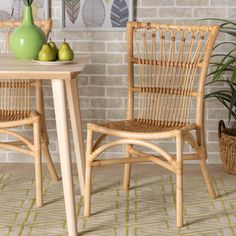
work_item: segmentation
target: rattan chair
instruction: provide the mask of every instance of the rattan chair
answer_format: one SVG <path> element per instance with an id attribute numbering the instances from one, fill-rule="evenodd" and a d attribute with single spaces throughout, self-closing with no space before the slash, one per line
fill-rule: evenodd
<path id="1" fill-rule="evenodd" d="M 183 160 L 199 160 L 202 172 L 211 198 L 215 199 L 216 195 L 209 176 L 206 165 L 207 154 L 204 135 L 204 84 L 207 73 L 209 61 L 214 43 L 218 32 L 218 26 L 167 25 L 154 23 L 129 22 L 127 26 L 128 48 L 128 87 L 127 120 L 108 122 L 98 124 L 89 122 L 87 132 L 86 174 L 85 191 L 85 200 L 84 215 L 89 217 L 91 208 L 91 183 L 92 167 L 113 164 L 125 164 L 124 173 L 124 188 L 128 191 L 130 183 L 131 163 L 142 162 L 153 162 L 167 169 L 176 175 L 176 203 L 177 227 L 183 227 Z M 126 158 L 98 159 L 96 158 L 103 152 L 118 145 L 126 145 Z M 160 139 L 164 140 L 169 139 L 176 141 L 176 152 L 170 153 L 155 142 Z M 192 153 L 183 154 L 185 141 L 192 147 Z M 146 148 L 152 150 L 148 152 L 141 151 Z M 106 140 L 108 136 L 114 137 Z"/>
<path id="2" fill-rule="evenodd" d="M 48 147 L 49 143 L 46 128 L 44 112 L 42 85 L 40 80 L 20 80 L 12 78 L 13 79 L 0 80 L 0 134 L 8 135 L 11 137 L 10 141 L 0 141 L 0 148 L 19 152 L 34 157 L 35 161 L 36 192 L 36 203 L 37 207 L 41 207 L 43 203 L 42 180 L 42 174 L 41 151 L 43 152 L 51 176 L 53 180 L 59 180 L 56 171 L 52 162 Z M 10 33 L 21 23 L 14 21 L 0 21 L 0 29 L 2 33 L 6 35 L 5 46 L 5 53 L 9 53 L 9 43 Z M 52 23 L 51 19 L 38 21 L 36 23 L 45 33 L 48 37 Z M 19 127 L 22 126 L 30 126 L 33 132 L 33 138 L 28 138 L 20 132 Z"/>

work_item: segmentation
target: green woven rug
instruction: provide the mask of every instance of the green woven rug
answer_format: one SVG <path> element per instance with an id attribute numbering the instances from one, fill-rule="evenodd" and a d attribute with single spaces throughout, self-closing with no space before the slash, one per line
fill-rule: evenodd
<path id="1" fill-rule="evenodd" d="M 131 183 L 132 189 L 128 192 L 123 191 L 122 184 L 122 175 L 116 175 L 112 177 L 105 174 L 94 175 L 94 183 L 92 199 L 92 216 L 87 219 L 83 218 L 83 199 L 78 193 L 78 183 L 75 177 L 76 191 L 76 207 L 78 218 L 78 225 L 79 235 L 110 236 L 150 236 L 154 235 L 163 236 L 167 235 L 172 236 L 176 235 L 181 236 L 198 236 L 202 235 L 209 236 L 231 236 L 236 235 L 236 176 L 224 175 L 215 175 L 213 178 L 219 198 L 215 200 L 210 200 L 207 193 L 203 179 L 200 175 L 189 175 L 184 179 L 185 199 L 185 207 L 184 211 L 186 226 L 179 230 L 176 228 L 175 209 L 175 177 L 172 175 L 149 175 L 133 177 Z M 34 176 L 26 175 L 0 175 L 0 236 L 9 235 L 24 236 L 63 235 L 67 235 L 63 194 L 62 191 L 62 182 L 53 182 L 46 175 L 44 178 L 44 198 L 45 206 L 39 209 L 35 208 L 34 187 Z"/>

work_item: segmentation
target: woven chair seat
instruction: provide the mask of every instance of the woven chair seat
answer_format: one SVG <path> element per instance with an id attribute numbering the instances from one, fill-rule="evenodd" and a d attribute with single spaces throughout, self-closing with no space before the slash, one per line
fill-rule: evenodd
<path id="1" fill-rule="evenodd" d="M 136 119 L 133 120 L 125 120 L 102 123 L 98 123 L 94 125 L 97 127 L 99 126 L 102 127 L 126 132 L 143 133 L 141 132 L 146 133 L 167 132 L 173 130 L 180 129 L 189 125 L 179 124 L 180 125 L 175 127 L 173 126 L 159 126 L 152 124 L 145 123 L 140 121 Z"/>
<path id="2" fill-rule="evenodd" d="M 0 122 L 9 122 L 22 120 L 27 119 L 31 117 L 32 117 L 33 112 L 32 114 L 32 112 L 24 112 L 20 111 L 16 112 L 17 111 L 1 111 L 0 114 Z"/>

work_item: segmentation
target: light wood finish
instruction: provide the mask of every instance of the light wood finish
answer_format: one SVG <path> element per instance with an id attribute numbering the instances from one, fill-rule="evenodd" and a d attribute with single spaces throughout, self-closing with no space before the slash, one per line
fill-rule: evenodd
<path id="1" fill-rule="evenodd" d="M 36 101 L 37 100 L 41 102 L 36 103 L 36 110 L 39 115 L 40 115 L 41 123 L 41 137 L 42 147 L 42 151 L 48 167 L 48 169 L 52 179 L 56 181 L 58 180 L 58 178 L 57 173 L 53 164 L 49 150 L 49 143 L 46 125 L 45 115 L 44 108 L 43 92 L 42 87 L 42 81 L 38 80 L 35 83 L 37 84 L 35 92 Z"/>
<path id="2" fill-rule="evenodd" d="M 200 159 L 200 164 L 203 176 L 208 190 L 209 194 L 212 199 L 215 199 L 216 198 L 216 194 L 213 186 L 212 181 L 210 177 L 207 169 L 206 162 L 204 159 Z"/>
<path id="3" fill-rule="evenodd" d="M 42 206 L 43 204 L 43 195 L 42 188 L 43 190 L 42 177 L 42 170 L 41 151 L 41 138 L 40 129 L 41 131 L 40 124 L 40 118 L 41 117 L 38 116 L 34 117 L 35 122 L 33 124 L 34 144 L 35 142 L 34 152 L 35 164 L 35 168 L 36 186 L 36 205 L 38 206 Z"/>
<path id="4" fill-rule="evenodd" d="M 41 150 L 41 142 L 42 144 L 42 148 L 52 179 L 58 180 L 57 174 L 53 165 L 48 147 L 48 141 L 45 121 L 43 104 L 42 85 L 41 81 L 24 80 L 24 78 L 17 80 L 14 76 L 10 77 L 1 78 L 0 83 L 0 132 L 14 137 L 18 141 L 14 142 L 1 142 L 0 147 L 3 148 L 16 151 L 28 155 L 32 156 L 35 160 L 36 193 L 36 205 L 39 207 L 43 205 L 42 183 Z M 0 21 L 0 28 L 6 36 L 5 47 L 5 54 L 9 52 L 10 48 L 9 45 L 10 33 L 21 23 L 18 21 Z M 27 125 L 33 126 L 33 141 L 21 135 L 18 131 L 8 130 L 14 127 L 17 127 Z M 47 38 L 51 28 L 52 22 L 50 19 L 48 20 L 37 21 L 36 23 L 45 33 Z M 31 90 L 33 90 L 35 97 L 35 104 L 31 104 L 32 94 Z M 5 61 L 0 60 L 2 65 L 3 65 Z M 27 147 L 21 147 L 22 145 Z"/>
<path id="5" fill-rule="evenodd" d="M 219 28 L 218 26 L 168 25 L 153 23 L 129 22 L 127 27 L 128 49 L 128 89 L 127 120 L 120 121 L 106 122 L 100 124 L 88 123 L 88 132 L 86 158 L 85 202 L 84 215 L 89 217 L 91 206 L 91 185 L 92 167 L 115 164 L 125 164 L 124 175 L 124 187 L 126 191 L 129 187 L 131 163 L 140 162 L 153 162 L 176 174 L 176 205 L 177 227 L 182 227 L 184 223 L 183 212 L 183 160 L 199 160 L 209 193 L 212 198 L 216 197 L 206 166 L 207 152 L 205 147 L 204 128 L 204 86 L 211 53 Z M 98 156 L 105 151 L 119 145 L 126 145 L 127 152 L 125 158 L 118 158 L 102 160 L 98 160 Z M 153 144 L 151 140 L 171 139 L 176 141 L 176 154 L 171 154 L 159 145 Z M 189 154 L 183 154 L 184 143 L 190 144 L 195 152 Z M 103 144 L 102 140 L 109 135 L 117 138 Z M 139 145 L 149 149 L 151 153 L 146 153 L 137 149 Z M 93 133 L 101 134 L 95 142 Z M 138 107 L 134 107 L 134 98 L 138 99 Z M 194 109 L 194 105 L 196 110 L 195 114 L 190 114 Z"/>
<path id="6" fill-rule="evenodd" d="M 89 216 L 90 215 L 91 201 L 91 187 L 92 171 L 92 167 L 91 162 L 87 157 L 86 162 L 86 166 L 85 191 L 85 199 L 84 214 L 85 216 Z M 91 129 L 88 129 L 87 136 L 87 143 L 86 156 L 90 156 L 91 152 L 92 154 L 93 140 L 93 133 Z"/>
<path id="7" fill-rule="evenodd" d="M 80 109 L 79 99 L 79 94 L 78 89 L 77 82 L 74 78 L 74 80 L 66 80 L 66 89 L 68 98 L 68 102 L 70 114 L 71 123 L 72 127 L 72 131 L 75 148 L 76 155 L 77 167 L 78 175 L 80 176 L 79 180 L 80 184 L 81 195 L 85 196 L 84 195 L 84 184 L 85 180 L 84 177 L 85 173 L 84 154 L 84 148 L 82 132 L 82 127 Z"/>
<path id="8" fill-rule="evenodd" d="M 131 169 L 131 165 L 130 163 L 126 163 L 124 167 L 124 188 L 127 192 L 129 190 L 130 182 Z M 132 155 L 129 151 L 130 150 L 132 146 L 131 145 L 127 145 L 126 148 L 126 155 L 129 159 L 133 156 Z"/>
<path id="9" fill-rule="evenodd" d="M 67 215 L 67 222 L 68 226 L 69 234 L 74 236 L 77 235 L 77 225 L 75 207 L 75 202 L 73 194 L 74 194 L 72 174 L 71 161 L 69 144 L 68 140 L 69 138 L 67 120 L 66 102 L 65 97 L 65 88 L 63 80 L 52 80 L 53 96 L 55 111 L 57 131 L 58 136 L 59 150 L 60 156 L 61 170 L 63 177 L 63 187 L 65 202 L 66 209 L 68 210 Z"/>
<path id="10" fill-rule="evenodd" d="M 177 223 L 177 227 L 182 227 L 183 225 L 183 159 L 182 155 L 183 151 L 183 139 L 181 131 L 177 134 L 176 139 L 176 207 Z"/>

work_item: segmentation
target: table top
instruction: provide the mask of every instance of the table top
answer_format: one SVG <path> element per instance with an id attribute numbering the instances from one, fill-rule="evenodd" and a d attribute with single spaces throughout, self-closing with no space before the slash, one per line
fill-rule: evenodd
<path id="1" fill-rule="evenodd" d="M 21 60 L 15 59 L 12 54 L 0 54 L 0 79 L 43 79 L 65 79 L 63 80 L 75 78 L 84 68 L 88 62 L 89 59 L 84 57 L 80 58 L 76 55 L 72 63 L 68 64 L 60 65 L 43 65 L 33 61 L 29 60 Z"/>

